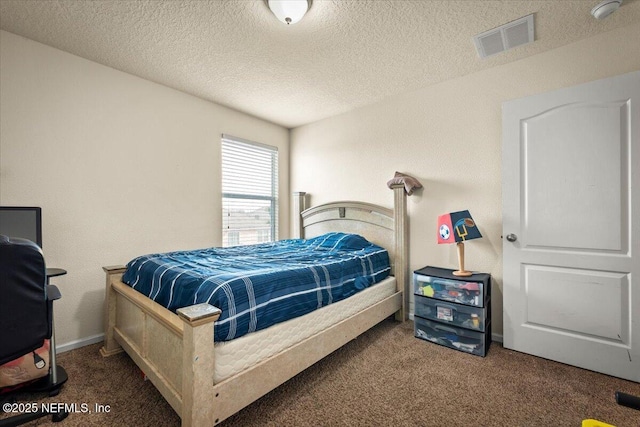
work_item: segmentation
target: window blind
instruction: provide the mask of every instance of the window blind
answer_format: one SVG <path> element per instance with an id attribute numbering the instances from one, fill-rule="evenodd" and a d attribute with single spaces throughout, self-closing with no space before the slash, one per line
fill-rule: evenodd
<path id="1" fill-rule="evenodd" d="M 275 241 L 278 234 L 277 226 L 278 222 L 278 153 L 277 148 L 245 140 L 227 135 L 222 135 L 222 227 L 222 246 L 244 245 Z"/>

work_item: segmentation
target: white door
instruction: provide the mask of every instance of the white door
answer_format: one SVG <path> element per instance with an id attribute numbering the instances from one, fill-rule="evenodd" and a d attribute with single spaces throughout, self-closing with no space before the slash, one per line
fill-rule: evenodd
<path id="1" fill-rule="evenodd" d="M 633 381 L 640 382 L 640 71 L 620 76 L 503 103 L 503 248 L 504 260 L 503 283 L 504 347 Z"/>

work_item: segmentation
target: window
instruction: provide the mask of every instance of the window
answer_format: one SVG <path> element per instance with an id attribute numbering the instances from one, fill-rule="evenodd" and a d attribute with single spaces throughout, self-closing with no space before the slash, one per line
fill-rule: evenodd
<path id="1" fill-rule="evenodd" d="M 278 209 L 278 153 L 277 148 L 245 140 L 227 135 L 222 135 L 222 209 L 223 218 L 222 246 L 246 245 L 277 240 Z"/>

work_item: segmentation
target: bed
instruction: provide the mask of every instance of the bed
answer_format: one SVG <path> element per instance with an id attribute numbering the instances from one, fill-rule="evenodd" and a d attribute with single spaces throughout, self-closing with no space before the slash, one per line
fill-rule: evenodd
<path id="1" fill-rule="evenodd" d="M 352 296 L 301 316 L 233 340 L 214 343 L 214 324 L 222 314 L 220 309 L 209 304 L 201 303 L 179 309 L 175 313 L 122 282 L 125 266 L 105 266 L 106 282 L 105 339 L 100 352 L 105 357 L 125 351 L 140 368 L 181 418 L 183 426 L 214 426 L 243 408 L 391 315 L 400 321 L 406 320 L 408 301 L 408 255 L 406 197 L 403 185 L 393 185 L 394 209 L 363 202 L 334 202 L 305 209 L 306 193 L 294 193 L 295 238 L 310 239 L 331 232 L 354 233 L 387 250 L 391 269 L 390 277 Z"/>

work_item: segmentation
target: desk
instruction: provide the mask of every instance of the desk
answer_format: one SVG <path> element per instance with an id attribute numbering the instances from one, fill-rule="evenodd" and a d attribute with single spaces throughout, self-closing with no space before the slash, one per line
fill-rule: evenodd
<path id="1" fill-rule="evenodd" d="M 46 268 L 46 270 L 47 282 L 52 277 L 62 276 L 67 274 L 67 271 L 63 269 L 57 268 Z"/>
<path id="2" fill-rule="evenodd" d="M 51 317 L 51 322 L 52 332 L 50 340 L 50 378 L 47 384 L 46 383 L 47 391 L 54 387 L 54 390 L 50 396 L 57 395 L 61 386 L 68 378 L 66 371 L 62 367 L 57 365 L 56 356 L 55 326 L 53 314 Z M 50 301 L 58 299 L 62 296 L 56 286 L 49 287 L 50 278 L 68 274 L 66 270 L 58 268 L 46 268 L 46 282 L 48 289 L 47 289 Z"/>

